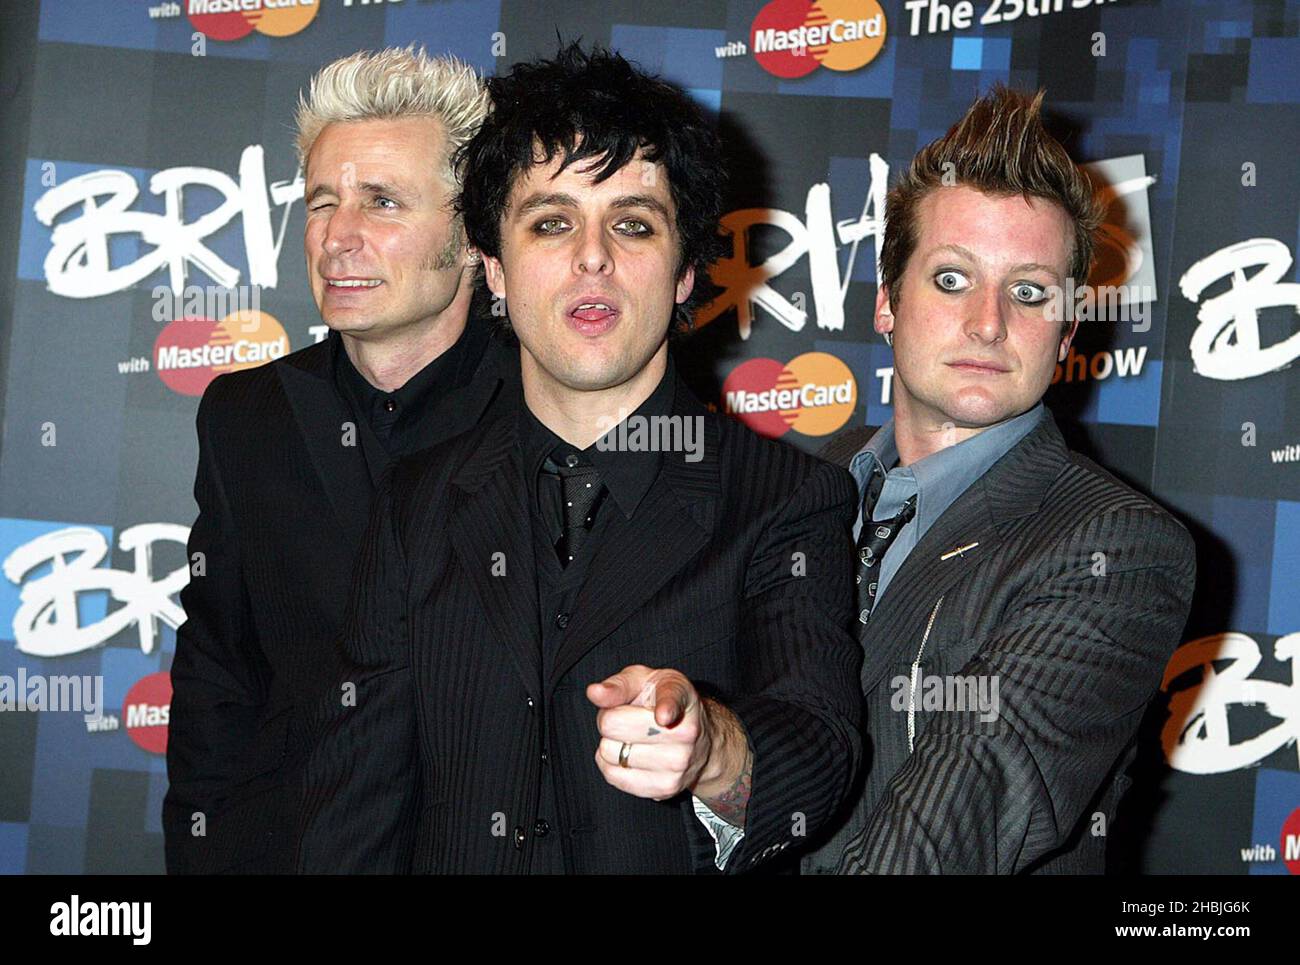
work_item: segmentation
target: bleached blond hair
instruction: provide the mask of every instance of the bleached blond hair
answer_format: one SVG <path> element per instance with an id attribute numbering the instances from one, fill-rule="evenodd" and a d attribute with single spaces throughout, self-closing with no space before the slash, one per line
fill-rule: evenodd
<path id="1" fill-rule="evenodd" d="M 440 121 L 446 135 L 446 151 L 438 161 L 440 172 L 449 185 L 459 188 L 461 176 L 454 163 L 458 149 L 475 134 L 490 110 L 490 99 L 476 70 L 454 56 L 432 57 L 414 44 L 406 48 L 387 48 L 377 52 L 361 51 L 327 64 L 311 80 L 308 92 L 300 95 L 296 113 L 296 146 L 300 167 L 305 171 L 306 161 L 315 142 L 327 124 L 338 122 L 430 116 Z"/>

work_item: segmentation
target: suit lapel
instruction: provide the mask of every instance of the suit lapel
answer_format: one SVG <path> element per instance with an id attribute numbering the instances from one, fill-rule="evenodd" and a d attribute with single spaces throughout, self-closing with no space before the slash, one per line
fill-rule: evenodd
<path id="1" fill-rule="evenodd" d="M 359 445 L 343 446 L 343 424 L 352 419 L 334 387 L 332 372 L 332 337 L 292 356 L 277 368 L 281 383 L 317 474 L 348 544 L 357 546 L 363 537 L 368 514 L 372 482 Z"/>
<path id="2" fill-rule="evenodd" d="M 869 692 L 881 675 L 904 654 L 911 655 L 920 642 L 910 634 L 910 628 L 925 620 L 936 601 L 960 580 L 971 574 L 992 551 L 1000 538 L 991 518 L 981 481 L 976 481 L 943 515 L 918 542 L 894 576 L 883 597 L 861 633 L 865 652 L 862 673 L 864 693 Z"/>
<path id="3" fill-rule="evenodd" d="M 452 478 L 452 485 L 460 490 L 458 506 L 453 510 L 449 525 L 452 546 L 494 632 L 509 652 L 528 688 L 536 688 L 541 678 L 537 594 L 529 508 L 517 438 L 517 419 L 512 409 L 485 423 L 484 431 L 468 458 Z"/>
<path id="4" fill-rule="evenodd" d="M 421 423 L 422 434 L 416 438 L 412 451 L 430 447 L 458 435 L 479 423 L 506 379 L 518 379 L 518 347 L 509 345 L 496 337 L 488 337 L 476 369 L 467 383 L 433 401 L 432 416 Z M 468 324 L 486 326 L 491 323 L 471 319 Z"/>
<path id="5" fill-rule="evenodd" d="M 925 622 L 938 599 L 992 558 L 1010 522 L 1037 512 L 1066 455 L 1064 443 L 1049 411 L 1040 423 L 959 497 L 918 542 L 891 581 L 890 586 L 861 633 L 865 652 L 862 674 L 863 692 L 868 693 L 890 666 L 904 656 L 911 657 L 921 640 L 914 631 Z"/>
<path id="6" fill-rule="evenodd" d="M 704 447 L 702 459 L 694 463 L 686 462 L 682 452 L 665 452 L 661 472 L 630 520 L 616 511 L 603 535 L 574 608 L 574 617 L 556 657 L 551 687 L 582 657 L 628 619 L 704 548 L 712 537 L 718 498 L 721 492 L 718 444 L 720 431 L 715 420 L 678 377 L 674 393 L 674 415 L 684 418 L 703 417 Z"/>

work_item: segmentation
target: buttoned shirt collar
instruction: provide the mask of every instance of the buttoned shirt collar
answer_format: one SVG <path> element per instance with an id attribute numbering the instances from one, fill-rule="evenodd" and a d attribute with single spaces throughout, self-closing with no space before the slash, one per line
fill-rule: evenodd
<path id="1" fill-rule="evenodd" d="M 629 519 L 656 479 L 662 464 L 662 453 L 652 448 L 634 449 L 602 448 L 599 440 L 583 450 L 570 445 L 543 424 L 524 403 L 519 406 L 519 437 L 524 457 L 524 466 L 528 480 L 535 480 L 548 458 L 556 465 L 592 465 L 600 472 L 602 481 L 621 512 Z M 628 418 L 666 417 L 671 415 L 675 396 L 675 368 L 670 355 L 664 375 L 652 393 Z M 627 438 L 628 433 L 618 434 L 617 424 L 603 439 Z"/>
<path id="2" fill-rule="evenodd" d="M 885 519 L 895 515 L 909 496 L 917 495 L 916 527 L 923 534 L 964 491 L 1039 423 L 1046 409 L 1040 401 L 1030 410 L 958 443 L 940 450 L 906 467 L 899 467 L 893 420 L 885 424 L 851 460 L 850 469 L 858 483 L 860 492 L 865 492 L 873 474 L 883 475 L 885 482 L 873 513 L 873 520 Z"/>

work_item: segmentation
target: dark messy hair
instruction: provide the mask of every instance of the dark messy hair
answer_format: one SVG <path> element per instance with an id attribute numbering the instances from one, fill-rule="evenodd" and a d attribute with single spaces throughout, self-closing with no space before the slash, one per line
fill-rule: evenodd
<path id="1" fill-rule="evenodd" d="M 457 160 L 465 172 L 457 207 L 463 217 L 467 239 L 487 256 L 500 257 L 502 222 L 515 181 L 544 155 L 544 165 L 561 156 L 563 167 L 591 158 L 596 182 L 604 181 L 638 155 L 663 165 L 674 204 L 680 246 L 677 277 L 694 267 L 695 285 L 686 303 L 676 306 L 671 330 L 677 333 L 690 329 L 694 310 L 716 294 L 707 270 L 724 252 L 719 229 L 726 175 L 718 136 L 700 108 L 683 90 L 636 68 L 619 54 L 596 46 L 589 54 L 575 42 L 561 49 L 554 59 L 514 64 L 509 73 L 485 81 L 494 107 L 478 133 L 461 148 Z"/>

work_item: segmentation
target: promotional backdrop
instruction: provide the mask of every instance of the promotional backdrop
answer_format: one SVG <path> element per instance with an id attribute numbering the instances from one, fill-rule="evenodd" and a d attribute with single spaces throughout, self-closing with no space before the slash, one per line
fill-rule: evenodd
<path id="1" fill-rule="evenodd" d="M 1047 398 L 1072 444 L 1179 515 L 1198 539 L 1200 576 L 1192 618 L 1144 723 L 1134 788 L 1108 833 L 1114 872 L 1300 873 L 1300 373 L 1300 271 L 1300 2 L 1226 0 L 740 0 L 684 3 L 500 0 L 15 0 L 5 4 L 5 191 L 3 199 L 0 496 L 0 868 L 5 873 L 160 872 L 170 668 L 188 568 L 183 547 L 194 516 L 195 408 L 205 385 L 220 372 L 263 363 L 324 337 L 304 272 L 302 184 L 292 148 L 297 93 L 320 65 L 358 49 L 417 43 L 462 57 L 487 74 L 556 50 L 558 38 L 604 44 L 688 89 L 717 118 L 732 174 L 725 221 L 733 250 L 715 274 L 721 291 L 677 356 L 701 396 L 767 435 L 814 452 L 840 427 L 890 417 L 892 353 L 871 327 L 886 188 L 920 147 L 942 134 L 992 82 L 1047 91 L 1048 126 L 1088 170 L 1110 209 L 1090 300 L 1078 299 L 1079 335 Z"/>

